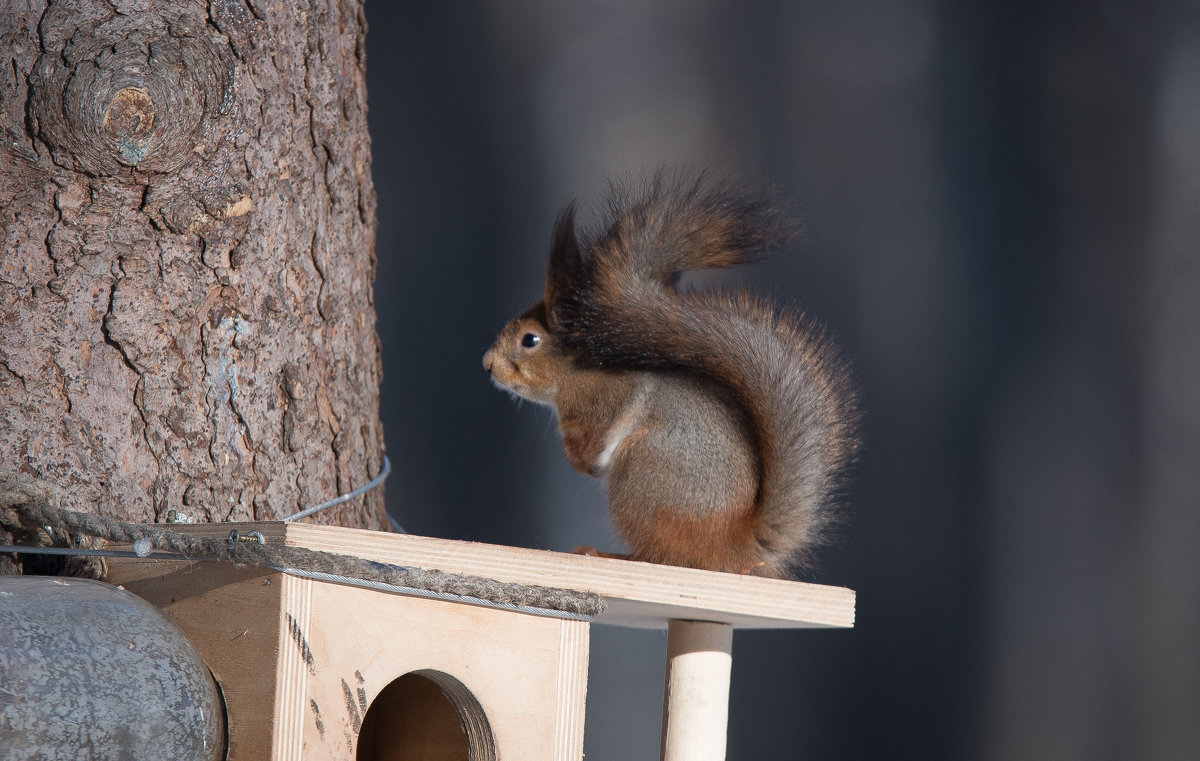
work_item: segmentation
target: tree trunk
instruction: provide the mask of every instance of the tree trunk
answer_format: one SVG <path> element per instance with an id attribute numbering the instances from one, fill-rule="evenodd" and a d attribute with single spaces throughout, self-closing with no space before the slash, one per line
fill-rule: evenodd
<path id="1" fill-rule="evenodd" d="M 380 471 L 383 449 L 378 393 L 381 373 L 373 301 L 375 206 L 366 118 L 364 23 L 360 0 L 239 1 L 229 0 L 0 0 L 0 475 L 67 507 L 130 520 L 163 520 L 171 508 L 205 521 L 277 519 L 366 483 Z M 384 524 L 382 489 L 321 514 L 318 521 L 380 529 Z"/>

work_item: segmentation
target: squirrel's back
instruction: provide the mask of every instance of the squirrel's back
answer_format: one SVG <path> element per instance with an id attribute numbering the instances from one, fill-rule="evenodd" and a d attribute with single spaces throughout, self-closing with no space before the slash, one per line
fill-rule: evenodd
<path id="1" fill-rule="evenodd" d="M 790 219 L 771 198 L 738 190 L 700 178 L 659 173 L 641 190 L 613 185 L 608 195 L 605 218 L 598 233 L 580 238 L 575 229 L 573 207 L 568 207 L 556 224 L 547 284 L 546 310 L 555 339 L 583 365 L 612 369 L 674 374 L 697 379 L 734 406 L 750 428 L 747 434 L 758 470 L 752 510 L 743 516 L 729 516 L 730 526 L 679 529 L 722 532 L 734 541 L 741 532 L 762 549 L 760 574 L 785 575 L 789 567 L 804 563 L 836 517 L 834 510 L 845 472 L 858 450 L 856 392 L 848 367 L 816 321 L 743 292 L 679 291 L 675 283 L 685 270 L 730 266 L 760 259 L 785 242 L 793 233 Z"/>

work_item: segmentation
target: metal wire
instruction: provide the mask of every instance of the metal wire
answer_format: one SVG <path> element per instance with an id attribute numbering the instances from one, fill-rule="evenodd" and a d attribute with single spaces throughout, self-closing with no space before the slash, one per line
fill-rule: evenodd
<path id="1" fill-rule="evenodd" d="M 294 514 L 281 519 L 286 522 L 299 520 L 331 507 L 344 503 L 367 492 L 383 483 L 390 473 L 391 468 L 389 458 L 384 455 L 381 472 L 376 477 L 366 484 L 354 490 L 322 503 L 302 510 Z M 397 522 L 392 521 L 393 528 L 398 529 L 400 533 L 404 533 Z"/>

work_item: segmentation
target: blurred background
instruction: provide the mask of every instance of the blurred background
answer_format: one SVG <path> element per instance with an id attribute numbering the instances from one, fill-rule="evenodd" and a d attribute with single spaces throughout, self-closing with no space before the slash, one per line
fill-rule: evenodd
<path id="1" fill-rule="evenodd" d="M 367 2 L 370 111 L 379 217 L 377 302 L 385 372 L 382 411 L 395 474 L 388 485 L 388 508 L 413 533 L 558 550 L 584 543 L 617 550 L 600 484 L 570 469 L 548 410 L 515 403 L 488 383 L 480 357 L 504 322 L 540 298 L 551 221 L 566 200 L 595 201 L 606 177 L 666 165 L 706 166 L 746 182 L 776 184 L 803 212 L 806 238 L 778 261 L 732 275 L 820 316 L 855 362 L 864 392 L 867 451 L 855 473 L 851 518 L 808 579 L 858 590 L 857 627 L 848 631 L 742 632 L 735 636 L 729 759 L 1200 759 L 1200 32 L 1198 3 L 850 0 L 393 3 Z M 590 761 L 657 758 L 665 635 L 595 626 L 585 753 Z"/>

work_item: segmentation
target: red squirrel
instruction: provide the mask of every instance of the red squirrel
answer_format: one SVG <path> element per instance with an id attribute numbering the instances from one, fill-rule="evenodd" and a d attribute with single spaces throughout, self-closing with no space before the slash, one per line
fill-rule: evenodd
<path id="1" fill-rule="evenodd" d="M 783 578 L 806 564 L 829 527 L 843 476 L 858 449 L 856 392 L 849 370 L 820 326 L 806 316 L 778 309 L 750 294 L 678 289 L 678 279 L 684 271 L 737 265 L 759 259 L 787 242 L 794 229 L 788 216 L 768 195 L 748 193 L 700 176 L 672 175 L 660 171 L 637 189 L 611 183 L 601 224 L 595 233 L 577 233 L 573 202 L 560 214 L 554 226 L 544 300 L 507 324 L 482 360 L 495 385 L 556 410 L 567 456 L 578 471 L 606 479 L 614 526 L 630 548 L 630 559 L 713 570 Z"/>

